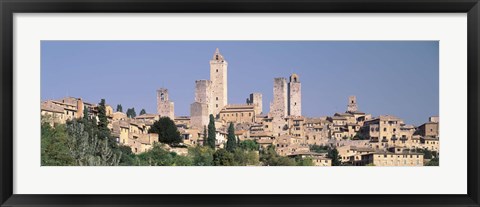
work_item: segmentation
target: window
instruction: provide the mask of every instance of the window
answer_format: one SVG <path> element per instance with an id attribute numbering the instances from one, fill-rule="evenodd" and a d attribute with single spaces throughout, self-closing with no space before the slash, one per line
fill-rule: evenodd
<path id="1" fill-rule="evenodd" d="M 385 128 L 383 130 L 385 133 L 387 129 Z"/>
<path id="2" fill-rule="evenodd" d="M 216 69 L 216 72 L 218 72 L 218 69 Z"/>
<path id="3" fill-rule="evenodd" d="M 216 97 L 216 100 L 218 100 L 218 97 Z"/>
<path id="4" fill-rule="evenodd" d="M 216 108 L 218 108 L 218 104 L 216 104 Z"/>

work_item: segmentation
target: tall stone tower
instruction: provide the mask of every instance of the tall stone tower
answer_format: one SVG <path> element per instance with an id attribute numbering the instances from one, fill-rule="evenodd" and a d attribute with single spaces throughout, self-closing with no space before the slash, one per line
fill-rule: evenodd
<path id="1" fill-rule="evenodd" d="M 301 83 L 300 83 L 298 75 L 294 73 L 290 76 L 290 80 L 288 90 L 288 103 L 289 107 L 288 111 L 288 115 L 295 116 L 301 116 Z"/>
<path id="2" fill-rule="evenodd" d="M 220 53 L 218 47 L 213 56 L 212 60 L 210 60 L 210 76 L 212 92 L 212 97 L 213 103 L 212 102 L 213 111 L 214 116 L 218 114 L 222 108 L 228 104 L 227 79 L 227 69 L 228 63 Z"/>
<path id="3" fill-rule="evenodd" d="M 209 119 L 209 115 L 213 113 L 212 109 L 212 93 L 211 86 L 212 82 L 208 80 L 196 80 L 195 83 L 195 102 L 191 104 L 190 109 L 191 120 L 191 124 L 192 128 L 203 129 L 203 126 L 208 125 Z"/>
<path id="4" fill-rule="evenodd" d="M 173 120 L 174 120 L 174 103 L 169 100 L 168 91 L 169 90 L 165 88 L 161 88 L 157 90 L 157 111 L 161 118 L 162 117 L 168 117 Z"/>
<path id="5" fill-rule="evenodd" d="M 273 97 L 273 101 L 270 108 L 270 116 L 273 117 L 286 117 L 288 114 L 288 92 L 287 87 L 288 89 L 287 83 L 285 78 L 275 78 L 274 80 Z"/>
<path id="6" fill-rule="evenodd" d="M 357 103 L 356 100 L 356 96 L 349 96 L 348 101 L 347 112 L 354 112 L 358 111 Z"/>
<path id="7" fill-rule="evenodd" d="M 254 110 L 256 115 L 261 114 L 263 109 L 262 100 L 262 94 L 260 93 L 252 93 L 248 99 L 247 100 L 247 104 L 251 104 L 254 105 Z"/>
<path id="8" fill-rule="evenodd" d="M 287 82 L 285 78 L 275 78 L 274 81 L 273 96 L 273 100 L 270 105 L 270 111 L 269 115 L 272 119 L 272 133 L 276 136 L 280 136 L 287 132 L 283 130 L 286 123 L 285 118 L 288 114 L 288 89 Z"/>

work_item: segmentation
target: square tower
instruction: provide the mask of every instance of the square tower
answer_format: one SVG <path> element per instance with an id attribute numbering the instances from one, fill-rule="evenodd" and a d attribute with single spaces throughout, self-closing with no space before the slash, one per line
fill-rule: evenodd
<path id="1" fill-rule="evenodd" d="M 261 114 L 263 110 L 262 99 L 262 94 L 260 93 L 252 93 L 248 99 L 247 100 L 247 104 L 250 104 L 254 106 L 254 110 L 256 115 Z"/>
<path id="2" fill-rule="evenodd" d="M 347 112 L 354 112 L 358 111 L 357 103 L 356 100 L 356 96 L 349 96 L 348 101 Z"/>
<path id="3" fill-rule="evenodd" d="M 208 115 L 213 113 L 212 108 L 213 110 L 212 103 L 212 82 L 209 80 L 196 80 L 195 83 L 195 102 L 200 102 L 198 103 L 206 104 L 208 108 Z"/>
<path id="4" fill-rule="evenodd" d="M 290 79 L 288 91 L 288 103 L 289 107 L 288 111 L 288 115 L 293 116 L 301 116 L 301 83 L 300 83 L 298 75 L 294 73 L 290 77 Z"/>
<path id="5" fill-rule="evenodd" d="M 162 117 L 168 117 L 173 120 L 174 120 L 174 103 L 169 100 L 168 91 L 169 90 L 165 88 L 161 88 L 157 90 L 157 111 L 161 118 Z"/>
<path id="6" fill-rule="evenodd" d="M 212 60 L 210 60 L 210 77 L 212 93 L 212 107 L 213 107 L 212 111 L 215 116 L 219 113 L 222 108 L 228 104 L 227 80 L 227 69 L 228 63 L 220 53 L 218 47 L 213 56 Z"/>
<path id="7" fill-rule="evenodd" d="M 288 89 L 287 83 L 285 78 L 275 78 L 274 80 L 273 97 L 273 101 L 271 105 L 270 112 L 270 116 L 275 117 L 279 117 L 283 118 L 287 116 L 288 114 L 288 97 L 287 99 L 288 94 L 287 87 Z"/>

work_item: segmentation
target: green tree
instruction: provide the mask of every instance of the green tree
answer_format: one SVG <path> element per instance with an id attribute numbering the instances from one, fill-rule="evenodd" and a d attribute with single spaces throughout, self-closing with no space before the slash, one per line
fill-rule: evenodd
<path id="1" fill-rule="evenodd" d="M 188 154 L 192 159 L 192 164 L 196 166 L 212 166 L 213 164 L 213 155 L 215 151 L 211 148 L 206 146 L 198 146 L 190 148 L 189 149 Z"/>
<path id="2" fill-rule="evenodd" d="M 327 156 L 329 158 L 332 160 L 332 166 L 339 166 L 341 165 L 340 158 L 338 151 L 336 148 L 332 148 L 330 149 L 329 150 Z"/>
<path id="3" fill-rule="evenodd" d="M 259 148 L 258 144 L 255 141 L 251 140 L 243 140 L 245 141 L 240 141 L 239 145 L 239 149 L 240 148 L 244 150 L 251 151 L 257 151 Z"/>
<path id="4" fill-rule="evenodd" d="M 126 115 L 128 116 L 126 117 L 132 118 L 136 117 L 136 113 L 134 107 L 132 108 L 127 109 Z"/>
<path id="5" fill-rule="evenodd" d="M 97 139 L 97 135 L 90 136 L 88 127 L 94 128 L 97 126 L 88 126 L 75 120 L 71 122 L 67 123 L 67 130 L 69 138 L 66 145 L 68 148 L 72 157 L 75 159 L 75 165 L 84 166 L 115 166 L 119 164 L 121 153 L 111 147 L 108 139 Z"/>
<path id="6" fill-rule="evenodd" d="M 68 166 L 75 165 L 75 160 L 67 146 L 68 144 L 68 137 L 65 126 L 64 124 L 58 125 L 54 128 L 47 123 L 43 123 L 41 126 L 41 166 Z"/>
<path id="7" fill-rule="evenodd" d="M 215 122 L 213 114 L 210 114 L 210 118 L 208 126 L 208 146 L 212 148 L 213 149 L 215 149 L 216 143 L 216 133 Z"/>
<path id="8" fill-rule="evenodd" d="M 231 166 L 235 165 L 235 162 L 233 154 L 224 149 L 218 149 L 213 155 L 213 164 L 216 166 Z"/>
<path id="9" fill-rule="evenodd" d="M 271 166 L 295 166 L 296 164 L 295 160 L 291 158 L 280 156 L 276 153 L 275 148 L 275 146 L 271 145 L 264 150 L 263 149 L 260 155 L 260 161 L 264 164 L 262 165 Z"/>
<path id="10" fill-rule="evenodd" d="M 208 140 L 207 142 L 208 138 L 207 136 L 208 132 L 207 134 L 207 129 L 205 125 L 204 126 L 203 141 L 203 146 L 207 146 L 208 144 Z"/>
<path id="11" fill-rule="evenodd" d="M 118 112 L 123 112 L 123 109 L 121 104 L 118 104 L 116 110 Z"/>
<path id="12" fill-rule="evenodd" d="M 106 114 L 106 112 L 105 99 L 101 99 L 100 103 L 98 105 L 98 116 L 99 120 L 98 125 L 99 130 L 104 131 L 109 131 L 107 125 L 108 127 L 108 120 Z M 100 137 L 103 138 L 105 137 Z"/>
<path id="13" fill-rule="evenodd" d="M 259 165 L 259 156 L 257 151 L 246 151 L 239 148 L 238 148 L 234 150 L 233 154 L 235 162 L 235 165 L 241 166 L 254 165 Z"/>
<path id="14" fill-rule="evenodd" d="M 314 166 L 314 163 L 312 158 L 311 157 L 303 158 L 297 156 L 295 159 L 296 165 L 299 166 Z"/>
<path id="15" fill-rule="evenodd" d="M 174 145 L 182 142 L 183 141 L 177 128 L 173 120 L 172 120 L 168 117 L 162 117 L 157 121 L 155 121 L 149 130 L 149 133 L 157 133 L 159 138 L 159 142 L 166 143 L 164 144 Z"/>
<path id="16" fill-rule="evenodd" d="M 439 158 L 437 157 L 430 160 L 430 161 L 425 164 L 425 166 L 439 166 Z"/>
<path id="17" fill-rule="evenodd" d="M 237 141 L 235 135 L 235 130 L 233 124 L 234 123 L 230 123 L 228 130 L 227 141 L 226 146 L 226 150 L 230 152 L 233 152 L 235 150 L 236 146 L 237 143 L 235 142 Z"/>
<path id="18" fill-rule="evenodd" d="M 86 123 L 88 121 L 89 117 L 89 112 L 87 107 L 85 106 L 84 105 L 83 114 L 83 122 Z"/>
<path id="19" fill-rule="evenodd" d="M 145 108 L 144 110 L 143 108 L 140 112 L 140 115 L 146 114 Z"/>

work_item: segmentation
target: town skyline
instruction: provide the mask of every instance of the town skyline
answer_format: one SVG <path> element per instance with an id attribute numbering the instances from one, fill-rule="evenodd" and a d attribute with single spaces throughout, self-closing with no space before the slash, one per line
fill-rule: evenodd
<path id="1" fill-rule="evenodd" d="M 423 124 L 429 116 L 438 116 L 438 42 L 380 42 L 312 42 L 331 49 L 335 46 L 332 57 L 350 49 L 357 50 L 376 50 L 367 54 L 356 53 L 359 57 L 354 57 L 355 50 L 345 55 L 345 59 L 352 60 L 361 66 L 349 68 L 337 60 L 326 61 L 325 65 L 330 65 L 333 69 L 317 72 L 317 66 L 305 66 L 305 61 L 311 63 L 316 56 L 303 50 L 317 49 L 318 45 L 311 46 L 311 42 L 295 42 L 275 41 L 275 45 L 282 44 L 293 50 L 286 52 L 273 52 L 271 42 L 195 41 L 192 47 L 211 48 L 203 50 L 186 50 L 180 43 L 192 45 L 192 41 L 173 41 L 177 46 L 174 51 L 168 42 L 151 41 L 145 42 L 128 41 L 124 42 L 110 41 L 106 42 L 82 41 L 42 41 L 42 100 L 58 98 L 66 96 L 81 97 L 94 103 L 103 97 L 113 107 L 121 103 L 124 109 L 134 107 L 138 114 L 141 109 L 146 109 L 147 113 L 156 113 L 156 90 L 160 88 L 168 88 L 171 101 L 175 102 L 175 116 L 190 115 L 190 105 L 195 93 L 195 82 L 190 80 L 208 79 L 208 60 L 217 46 L 208 46 L 216 44 L 229 64 L 228 76 L 229 90 L 228 99 L 229 104 L 244 103 L 251 92 L 259 92 L 263 94 L 263 111 L 268 113 L 273 94 L 272 88 L 274 78 L 288 76 L 293 73 L 297 73 L 302 83 L 302 114 L 308 117 L 328 116 L 337 112 L 344 112 L 347 105 L 347 98 L 352 95 L 356 95 L 359 111 L 367 111 L 376 116 L 388 114 L 398 116 L 415 125 Z M 62 81 L 51 81 L 60 77 L 72 75 L 72 70 L 78 72 L 75 79 L 68 79 L 68 85 L 62 88 Z M 124 48 L 109 59 L 99 55 L 120 48 Z M 170 53 L 157 54 L 162 58 L 155 57 L 151 50 L 165 51 L 171 48 Z M 270 64 L 275 59 L 285 64 L 278 68 Z M 393 69 L 380 70 L 390 60 Z M 277 59 L 282 55 L 290 57 L 288 61 Z M 85 85 L 80 84 L 82 80 L 88 80 L 89 76 L 96 81 L 86 81 Z M 95 82 L 104 82 L 103 87 L 96 87 Z M 133 56 L 132 53 L 148 54 L 147 56 Z M 164 47 L 160 49 L 148 45 L 152 44 Z M 377 60 L 377 65 L 369 64 L 373 59 Z M 404 72 L 397 68 L 409 66 Z M 187 68 L 190 63 L 199 66 Z M 358 68 L 367 68 L 371 71 L 362 71 Z M 80 60 L 88 63 L 78 65 Z M 95 71 L 105 67 L 105 71 Z M 291 51 L 298 52 L 295 57 Z M 140 53 L 141 48 L 148 50 Z M 72 52 L 65 52 L 68 47 Z M 51 75 L 56 70 L 59 74 Z M 382 56 L 378 53 L 389 53 Z M 329 82 L 333 78 L 337 82 Z M 124 81 L 125 85 L 117 84 Z M 334 66 L 337 62 L 340 68 Z M 111 69 L 117 67 L 117 72 Z M 58 87 L 52 87 L 52 82 Z M 252 48 L 259 49 L 251 52 Z M 394 81 L 387 81 L 393 77 Z"/>

